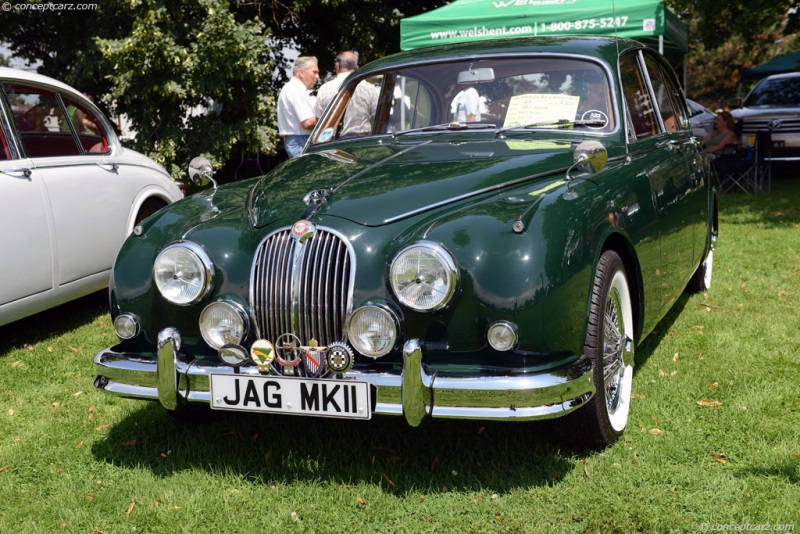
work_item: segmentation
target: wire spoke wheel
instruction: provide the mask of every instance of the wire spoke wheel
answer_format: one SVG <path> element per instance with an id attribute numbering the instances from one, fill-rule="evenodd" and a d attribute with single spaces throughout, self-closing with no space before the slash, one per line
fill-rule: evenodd
<path id="1" fill-rule="evenodd" d="M 595 394 L 586 404 L 564 418 L 561 434 L 565 441 L 580 447 L 599 449 L 609 446 L 619 439 L 627 424 L 631 401 L 634 357 L 633 326 L 633 307 L 624 265 L 619 255 L 612 251 L 606 251 L 601 256 L 596 269 L 583 356 L 593 363 Z"/>

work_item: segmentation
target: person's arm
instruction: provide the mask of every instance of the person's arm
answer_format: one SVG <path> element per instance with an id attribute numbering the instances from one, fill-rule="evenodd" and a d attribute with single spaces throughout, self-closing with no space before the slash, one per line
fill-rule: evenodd
<path id="1" fill-rule="evenodd" d="M 318 117 L 314 116 L 305 120 L 300 123 L 303 128 L 309 130 L 313 128 L 316 124 L 318 120 Z"/>
<path id="2" fill-rule="evenodd" d="M 722 150 L 729 145 L 736 144 L 737 139 L 735 132 L 731 131 L 723 138 L 721 142 L 712 146 L 708 146 L 703 150 L 707 153 L 717 152 Z"/>

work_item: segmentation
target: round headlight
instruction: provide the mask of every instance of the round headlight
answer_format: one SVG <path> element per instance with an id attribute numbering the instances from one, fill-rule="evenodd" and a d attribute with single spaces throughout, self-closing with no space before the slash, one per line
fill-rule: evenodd
<path id="1" fill-rule="evenodd" d="M 358 352 L 366 356 L 377 358 L 388 354 L 395 345 L 398 331 L 398 323 L 393 313 L 386 308 L 371 305 L 367 305 L 354 311 L 350 318 L 348 328 L 348 341 Z"/>
<path id="2" fill-rule="evenodd" d="M 202 248 L 193 243 L 185 242 L 171 245 L 162 250 L 155 261 L 153 269 L 155 282 L 162 296 L 171 303 L 179 305 L 187 305 L 196 302 L 205 296 L 211 288 L 210 284 L 213 273 L 213 265 L 209 257 Z"/>
<path id="3" fill-rule="evenodd" d="M 390 268 L 390 281 L 392 289 L 399 300 L 404 305 L 418 311 L 433 311 L 443 308 L 448 304 L 455 292 L 458 284 L 458 272 L 453 259 L 447 251 L 436 243 L 428 242 L 420 242 L 403 249 L 394 259 Z"/>
<path id="4" fill-rule="evenodd" d="M 239 344 L 247 333 L 247 314 L 239 304 L 227 301 L 216 301 L 205 307 L 200 316 L 199 325 L 202 337 L 211 348 L 218 349 L 229 344 Z"/>
<path id="5" fill-rule="evenodd" d="M 518 337 L 516 325 L 507 321 L 498 321 L 491 324 L 488 330 L 487 339 L 491 347 L 498 351 L 508 351 L 514 349 L 517 343 Z"/>
<path id="6" fill-rule="evenodd" d="M 113 323 L 115 331 L 119 338 L 125 340 L 135 337 L 140 332 L 140 325 L 138 319 L 135 315 L 128 313 L 124 313 L 118 316 L 117 316 Z"/>

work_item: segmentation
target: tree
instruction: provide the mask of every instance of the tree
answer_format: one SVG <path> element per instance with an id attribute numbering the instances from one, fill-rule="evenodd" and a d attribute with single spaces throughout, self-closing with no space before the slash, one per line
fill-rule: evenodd
<path id="1" fill-rule="evenodd" d="M 169 168 L 173 175 L 181 175 L 191 157 L 201 154 L 208 156 L 215 164 L 221 164 L 235 151 L 254 152 L 275 150 L 276 139 L 271 65 L 265 46 L 267 32 L 259 20 L 237 21 L 227 2 L 208 0 L 141 0 L 130 12 L 133 22 L 130 34 L 118 39 L 95 39 L 105 64 L 112 66 L 108 78 L 112 86 L 110 97 L 119 111 L 127 114 L 137 132 L 133 147 L 144 152 Z"/>

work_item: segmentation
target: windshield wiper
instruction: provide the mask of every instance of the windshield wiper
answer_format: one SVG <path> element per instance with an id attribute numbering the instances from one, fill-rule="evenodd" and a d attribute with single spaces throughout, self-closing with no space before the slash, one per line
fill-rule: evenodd
<path id="1" fill-rule="evenodd" d="M 394 137 L 416 132 L 443 131 L 456 131 L 476 129 L 495 129 L 497 125 L 484 123 L 473 123 L 451 122 L 406 130 L 401 131 L 393 134 Z"/>
<path id="2" fill-rule="evenodd" d="M 593 120 L 579 120 L 559 119 L 557 120 L 553 120 L 545 121 L 523 125 L 517 125 L 505 127 L 497 130 L 496 134 L 500 135 L 509 131 L 521 131 L 538 128 L 546 126 L 553 126 L 557 128 L 561 128 L 565 126 L 597 126 L 601 127 L 607 125 L 607 120 L 601 120 L 597 119 Z"/>

